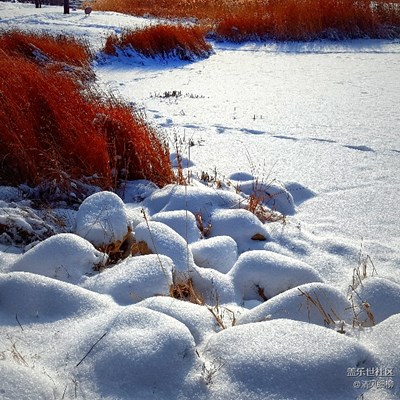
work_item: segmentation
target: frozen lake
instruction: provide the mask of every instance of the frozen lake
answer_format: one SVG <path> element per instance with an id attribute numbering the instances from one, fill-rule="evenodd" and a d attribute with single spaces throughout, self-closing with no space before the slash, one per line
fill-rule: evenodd
<path id="1" fill-rule="evenodd" d="M 338 236 L 359 246 L 362 241 L 369 242 L 374 257 L 394 271 L 393 257 L 399 261 L 400 231 L 398 227 L 400 191 L 400 116 L 399 112 L 400 96 L 400 44 L 394 41 L 370 40 L 327 42 L 280 44 L 256 44 L 236 45 L 214 44 L 215 54 L 208 59 L 193 63 L 162 63 L 134 58 L 121 58 L 97 67 L 97 74 L 111 91 L 134 102 L 143 109 L 147 117 L 164 130 L 172 138 L 176 135 L 187 144 L 191 138 L 195 145 L 190 148 L 190 158 L 195 170 L 216 170 L 222 177 L 238 171 L 251 172 L 266 181 L 276 179 L 285 182 L 297 182 L 316 192 L 317 196 L 299 206 L 298 218 L 321 236 Z M 183 152 L 189 153 L 184 143 Z"/>

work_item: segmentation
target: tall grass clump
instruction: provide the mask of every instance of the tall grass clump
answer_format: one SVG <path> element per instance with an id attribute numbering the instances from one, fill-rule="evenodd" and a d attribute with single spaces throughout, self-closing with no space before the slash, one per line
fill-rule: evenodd
<path id="1" fill-rule="evenodd" d="M 71 66 L 89 67 L 90 62 L 92 58 L 92 52 L 87 44 L 73 37 L 58 35 L 57 37 L 47 34 L 38 35 L 34 33 L 25 33 L 14 29 L 9 31 L 4 31 L 0 36 L 0 48 L 8 54 L 22 57 L 39 61 L 51 61 L 55 62 L 66 63 Z"/>
<path id="2" fill-rule="evenodd" d="M 105 189 L 115 188 L 121 179 L 145 178 L 161 185 L 172 182 L 173 178 L 168 149 L 155 130 L 148 125 L 125 104 L 110 97 L 99 94 L 90 82 L 80 79 L 68 68 L 70 64 L 82 67 L 83 75 L 90 74 L 90 54 L 84 46 L 80 49 L 78 42 L 45 36 L 42 44 L 40 36 L 7 33 L 0 36 L 0 184 L 37 186 L 52 181 L 54 190 L 69 191 L 71 181 L 81 179 Z"/>
<path id="3" fill-rule="evenodd" d="M 191 60 L 208 57 L 212 51 L 212 46 L 205 41 L 204 34 L 204 30 L 194 26 L 159 24 L 136 30 L 128 30 L 122 33 L 121 38 L 114 35 L 108 37 L 103 51 L 108 54 L 115 54 L 118 47 L 124 49 L 130 48 L 145 57 L 154 58 L 158 57 L 163 59 L 172 58 L 177 58 L 183 60 Z"/>
<path id="4" fill-rule="evenodd" d="M 138 0 L 134 1 L 124 0 L 97 0 L 94 7 L 103 10 L 112 10 L 135 15 L 152 15 L 165 18 L 195 18 L 198 23 L 208 28 L 217 39 L 236 41 L 268 39 L 279 40 L 299 40 L 361 38 L 365 37 L 384 38 L 400 36 L 400 0 L 240 0 L 183 0 L 178 2 L 173 0 Z"/>

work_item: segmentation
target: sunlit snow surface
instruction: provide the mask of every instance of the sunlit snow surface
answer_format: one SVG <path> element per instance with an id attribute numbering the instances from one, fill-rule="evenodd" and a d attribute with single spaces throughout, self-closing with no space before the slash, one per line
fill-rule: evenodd
<path id="1" fill-rule="evenodd" d="M 192 176 L 192 186 L 157 189 L 149 182 L 127 183 L 122 201 L 108 192 L 89 198 L 78 211 L 55 209 L 54 214 L 65 218 L 67 231 L 43 240 L 55 227 L 10 188 L 0 189 L 0 224 L 14 224 L 15 238 L 21 231 L 40 236 L 41 244 L 20 249 L 2 243 L 0 257 L 0 399 L 217 399 L 357 399 L 397 399 L 400 394 L 399 320 L 400 304 L 400 231 L 399 227 L 400 175 L 400 41 L 359 40 L 339 42 L 231 44 L 212 42 L 215 53 L 207 59 L 194 62 L 148 60 L 131 53 L 109 58 L 99 54 L 94 65 L 100 86 L 133 103 L 170 141 L 173 154 L 175 138 Z M 0 27 L 73 34 L 85 38 L 98 51 L 109 33 L 156 22 L 150 18 L 134 18 L 115 13 L 93 13 L 87 18 L 81 10 L 63 16 L 63 8 L 0 2 Z M 129 230 L 155 254 L 132 257 L 101 273 L 92 270 L 104 265 L 107 257 L 93 247 L 124 239 Z M 263 224 L 241 208 L 254 187 L 267 193 L 265 205 L 287 214 L 286 221 Z M 208 305 L 197 305 L 168 297 L 173 275 L 191 279 Z M 347 291 L 360 260 L 366 263 L 368 277 L 353 291 Z M 221 181 L 225 191 L 200 184 L 198 178 L 203 171 Z M 200 214 L 205 227 L 210 223 L 209 239 L 204 239 L 195 222 Z M 376 327 L 352 328 L 352 321 L 358 319 Z M 251 240 L 257 233 L 266 240 Z"/>

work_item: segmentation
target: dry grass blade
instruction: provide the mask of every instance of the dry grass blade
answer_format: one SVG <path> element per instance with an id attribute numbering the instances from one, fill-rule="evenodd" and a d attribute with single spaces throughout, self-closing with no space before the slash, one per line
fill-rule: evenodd
<path id="1" fill-rule="evenodd" d="M 193 284 L 193 279 L 189 278 L 185 280 L 179 279 L 178 281 L 176 278 L 174 283 L 170 288 L 170 296 L 177 299 L 191 302 L 192 303 L 200 305 L 205 305 L 204 299 L 200 293 L 196 290 Z"/>
<path id="2" fill-rule="evenodd" d="M 359 326 L 360 327 L 368 326 L 372 326 L 376 325 L 375 318 L 371 308 L 371 305 L 366 301 L 361 298 L 354 286 L 350 285 L 349 290 L 349 299 L 351 303 L 351 308 L 353 315 L 353 327 Z M 363 320 L 359 317 L 364 313 L 366 314 L 367 318 Z M 355 301 L 357 297 L 358 301 Z"/>
<path id="3" fill-rule="evenodd" d="M 299 288 L 298 289 L 301 294 L 301 296 L 305 296 L 306 297 L 307 305 L 311 305 L 312 306 L 320 313 L 323 318 L 324 323 L 328 326 L 333 325 L 335 325 L 337 321 L 341 319 L 336 312 L 331 308 L 328 312 L 325 308 L 321 302 L 316 292 L 313 293 L 314 296 L 308 292 L 304 291 Z"/>

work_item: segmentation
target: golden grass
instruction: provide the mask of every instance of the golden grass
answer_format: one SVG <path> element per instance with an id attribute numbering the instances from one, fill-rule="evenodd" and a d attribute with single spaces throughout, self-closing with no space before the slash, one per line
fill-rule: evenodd
<path id="1" fill-rule="evenodd" d="M 116 54 L 116 49 L 120 48 L 124 49 L 131 48 L 143 56 L 150 58 L 154 58 L 159 57 L 164 59 L 172 57 L 184 60 L 190 60 L 207 57 L 212 51 L 211 45 L 206 42 L 204 36 L 204 31 L 198 27 L 192 26 L 176 25 L 160 24 L 141 29 L 133 30 L 127 30 L 119 37 L 112 35 L 107 38 L 103 52 L 112 55 Z"/>
<path id="2" fill-rule="evenodd" d="M 379 0 L 372 2 L 368 0 L 209 0 L 185 0 L 181 1 L 169 0 L 97 0 L 94 4 L 94 8 L 98 10 L 107 10 L 142 16 L 147 15 L 172 19 L 180 18 L 189 19 L 195 19 L 210 31 L 217 38 L 226 40 L 241 41 L 255 39 L 295 40 L 310 40 L 320 38 L 334 39 L 368 37 L 387 37 L 400 36 L 400 0 Z"/>
<path id="3" fill-rule="evenodd" d="M 120 179 L 148 179 L 162 186 L 175 180 L 170 163 L 168 147 L 159 137 L 157 132 L 150 126 L 126 104 L 110 97 L 99 95 L 91 83 L 80 78 L 93 73 L 90 69 L 90 53 L 85 46 L 69 39 L 14 32 L 0 33 L 0 155 L 0 183 L 15 185 L 24 183 L 33 186 L 48 182 L 56 182 L 54 188 L 69 191 L 71 179 L 84 179 L 105 189 L 114 188 Z M 71 72 L 71 65 L 80 66 L 79 76 Z"/>

